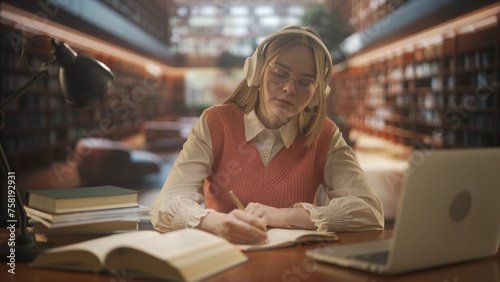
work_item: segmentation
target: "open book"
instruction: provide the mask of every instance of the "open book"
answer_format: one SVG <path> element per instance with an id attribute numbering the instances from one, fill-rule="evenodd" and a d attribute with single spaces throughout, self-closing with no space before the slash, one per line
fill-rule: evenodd
<path id="1" fill-rule="evenodd" d="M 312 230 L 294 229 L 290 229 L 272 228 L 267 231 L 268 240 L 264 244 L 244 245 L 237 245 L 241 250 L 246 251 L 251 251 L 264 250 L 284 247 L 291 246 L 298 243 L 305 242 L 334 242 L 339 240 L 335 233 L 331 232 L 320 232 Z"/>
<path id="2" fill-rule="evenodd" d="M 109 236 L 61 247 L 50 249 L 38 255 L 33 262 L 34 267 L 93 272 L 107 272 L 136 277 L 183 281 L 199 280 L 244 262 L 248 259 L 236 246 L 217 236 L 197 229 L 184 229 L 163 234 L 155 231 L 140 231 L 114 235 Z"/>

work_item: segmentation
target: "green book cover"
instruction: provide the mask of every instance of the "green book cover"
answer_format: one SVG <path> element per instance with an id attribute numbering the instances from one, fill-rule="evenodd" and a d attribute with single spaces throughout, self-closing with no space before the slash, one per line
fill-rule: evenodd
<path id="1" fill-rule="evenodd" d="M 103 209 L 107 209 L 137 206 L 138 195 L 138 191 L 109 185 L 103 186 L 84 187 L 61 189 L 52 189 L 28 190 L 28 206 L 39 210 L 51 213 L 64 213 Z"/>
<path id="2" fill-rule="evenodd" d="M 109 196 L 113 196 L 129 194 L 137 194 L 139 191 L 119 187 L 108 185 L 103 186 L 83 187 L 60 189 L 51 189 L 29 190 L 28 193 L 28 202 L 29 200 L 29 194 L 39 194 L 48 197 L 56 199 L 82 198 L 102 197 Z"/>

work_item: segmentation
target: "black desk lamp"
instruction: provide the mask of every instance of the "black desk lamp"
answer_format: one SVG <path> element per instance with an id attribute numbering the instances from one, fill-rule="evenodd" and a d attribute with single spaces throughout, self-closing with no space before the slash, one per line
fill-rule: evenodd
<path id="1" fill-rule="evenodd" d="M 52 46 L 53 60 L 47 65 L 43 63 L 37 73 L 33 73 L 33 78 L 22 87 L 3 101 L 0 107 L 1 117 L 0 131 L 6 126 L 4 109 L 15 99 L 18 98 L 28 90 L 32 85 L 48 75 L 53 73 L 59 65 L 59 78 L 60 86 L 66 102 L 73 107 L 77 108 L 87 106 L 99 100 L 112 86 L 114 77 L 110 69 L 102 63 L 89 57 L 80 56 L 65 43 L 46 36 L 36 36 L 29 40 L 23 48 L 21 55 L 24 64 L 29 68 L 26 63 L 25 56 L 25 52 L 28 46 L 35 40 L 42 37 L 50 38 Z M 7 211 L 7 225 L 11 224 L 20 230 L 16 235 L 14 245 L 12 240 L 1 244 L 1 256 L 0 260 L 9 262 L 8 256 L 14 252 L 16 262 L 21 262 L 32 261 L 38 253 L 50 247 L 48 244 L 36 242 L 34 234 L 27 231 L 27 216 L 24 208 L 22 199 L 17 188 L 13 190 L 15 194 L 8 194 L 11 189 L 4 195 L 10 199 L 15 195 L 15 207 Z M 9 177 L 12 172 L 1 143 L 0 145 L 1 161 L 3 172 L 6 177 L 7 186 Z"/>

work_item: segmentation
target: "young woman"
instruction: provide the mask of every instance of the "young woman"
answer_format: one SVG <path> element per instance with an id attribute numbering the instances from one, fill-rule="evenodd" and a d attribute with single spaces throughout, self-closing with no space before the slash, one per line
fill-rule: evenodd
<path id="1" fill-rule="evenodd" d="M 185 228 L 197 228 L 219 235 L 234 243 L 256 243 L 266 239 L 266 227 L 314 229 L 325 231 L 354 231 L 383 229 L 383 218 L 382 205 L 373 192 L 351 149 L 346 143 L 335 124 L 326 117 L 326 99 L 332 66 L 329 52 L 313 30 L 305 27 L 293 26 L 281 30 L 265 39 L 247 60 L 244 68 L 245 78 L 223 103 L 205 110 L 190 134 L 180 154 L 152 208 L 152 222 L 157 230 L 164 232 Z M 237 209 L 228 193 L 231 189 L 245 206 L 244 210 Z M 321 192 L 329 199 L 321 206 L 316 199 Z"/>

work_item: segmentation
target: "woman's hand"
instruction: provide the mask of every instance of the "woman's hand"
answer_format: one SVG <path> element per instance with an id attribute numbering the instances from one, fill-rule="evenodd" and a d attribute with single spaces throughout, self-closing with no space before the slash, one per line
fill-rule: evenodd
<path id="1" fill-rule="evenodd" d="M 314 224 L 310 219 L 309 213 L 305 209 L 299 208 L 277 208 L 269 206 L 264 205 L 259 203 L 249 203 L 246 207 L 245 211 L 250 214 L 262 219 L 267 223 L 267 226 L 279 228 L 288 228 L 292 227 L 308 229 L 314 229 L 316 228 Z"/>
<path id="2" fill-rule="evenodd" d="M 264 242 L 267 238 L 267 229 L 265 220 L 252 215 L 251 214 L 241 210 L 236 209 L 227 214 L 221 213 L 210 213 L 205 216 L 199 225 L 199 229 L 207 231 L 224 238 L 230 242 L 236 244 L 254 244 Z"/>

